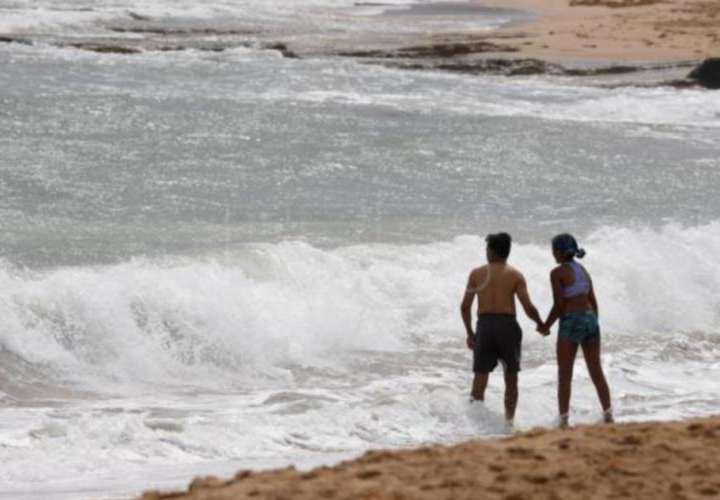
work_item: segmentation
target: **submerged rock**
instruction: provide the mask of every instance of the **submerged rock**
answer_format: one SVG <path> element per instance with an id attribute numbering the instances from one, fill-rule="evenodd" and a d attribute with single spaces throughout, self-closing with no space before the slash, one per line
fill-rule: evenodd
<path id="1" fill-rule="evenodd" d="M 138 21 L 149 21 L 152 19 L 148 16 L 144 15 L 131 11 L 128 11 L 128 16 L 132 19 Z"/>
<path id="2" fill-rule="evenodd" d="M 155 26 L 156 25 L 117 25 L 108 27 L 109 30 L 118 33 L 124 33 L 145 34 L 150 35 L 196 37 L 199 36 L 245 36 L 258 34 L 259 30 L 241 29 L 191 28 Z"/>
<path id="3" fill-rule="evenodd" d="M 292 58 L 296 59 L 300 58 L 298 54 L 290 49 L 289 48 L 286 43 L 282 42 L 276 42 L 263 45 L 263 48 L 267 50 L 272 50 L 280 52 L 283 57 L 288 58 Z"/>
<path id="4" fill-rule="evenodd" d="M 118 45 L 110 43 L 71 43 L 64 46 L 100 53 L 129 54 L 133 54 L 142 53 L 141 49 L 124 45 Z"/>
<path id="5" fill-rule="evenodd" d="M 0 43 L 16 43 L 26 45 L 33 45 L 33 41 L 25 38 L 5 35 L 0 35 Z"/>
<path id="6" fill-rule="evenodd" d="M 688 78 L 700 85 L 709 89 L 720 89 L 720 57 L 716 58 L 710 58 L 706 59 L 688 74 Z"/>

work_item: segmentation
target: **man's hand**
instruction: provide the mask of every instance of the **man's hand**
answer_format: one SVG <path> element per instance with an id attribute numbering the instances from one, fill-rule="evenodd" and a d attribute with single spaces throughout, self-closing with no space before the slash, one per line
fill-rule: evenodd
<path id="1" fill-rule="evenodd" d="M 468 334 L 466 338 L 466 344 L 469 350 L 474 350 L 475 346 L 475 336 L 470 334 Z"/>
<path id="2" fill-rule="evenodd" d="M 550 334 L 550 330 L 545 323 L 538 323 L 537 326 L 537 332 L 544 336 L 548 336 Z"/>

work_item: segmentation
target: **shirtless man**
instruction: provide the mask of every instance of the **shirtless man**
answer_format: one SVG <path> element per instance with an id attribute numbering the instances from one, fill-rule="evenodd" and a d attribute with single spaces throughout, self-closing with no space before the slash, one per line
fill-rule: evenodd
<path id="1" fill-rule="evenodd" d="M 486 236 L 486 252 L 488 264 L 473 270 L 470 274 L 461 307 L 461 313 L 467 334 L 467 347 L 474 352 L 472 399 L 483 401 L 489 375 L 500 361 L 504 367 L 505 389 L 505 415 L 508 426 L 512 427 L 518 396 L 517 375 L 520 370 L 522 331 L 516 320 L 515 295 L 518 298 L 527 316 L 536 323 L 539 332 L 543 323 L 537 310 L 530 299 L 524 277 L 518 270 L 507 264 L 511 246 L 511 236 L 505 232 Z M 476 333 L 472 329 L 472 305 L 476 295 L 478 299 L 478 316 Z"/>

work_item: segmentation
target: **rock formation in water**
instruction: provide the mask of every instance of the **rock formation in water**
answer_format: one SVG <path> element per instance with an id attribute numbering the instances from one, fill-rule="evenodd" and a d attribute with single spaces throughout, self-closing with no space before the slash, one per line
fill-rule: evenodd
<path id="1" fill-rule="evenodd" d="M 720 89 L 720 57 L 715 58 L 709 58 L 705 60 L 688 74 L 688 79 L 689 79 L 704 87 L 711 89 Z"/>

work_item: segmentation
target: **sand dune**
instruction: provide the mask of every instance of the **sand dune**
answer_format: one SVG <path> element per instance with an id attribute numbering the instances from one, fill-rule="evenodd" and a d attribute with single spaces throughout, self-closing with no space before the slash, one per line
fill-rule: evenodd
<path id="1" fill-rule="evenodd" d="M 434 446 L 411 450 L 370 452 L 356 460 L 304 472 L 288 469 L 257 473 L 244 470 L 228 481 L 213 478 L 195 479 L 187 492 L 166 493 L 150 492 L 143 494 L 143 500 L 174 499 L 218 500 L 233 499 L 360 499 L 371 500 L 436 499 L 467 499 L 540 500 L 581 498 L 586 499 L 701 499 L 720 498 L 720 417 L 668 423 L 636 423 L 607 426 L 588 426 L 565 430 L 534 430 L 504 439 L 468 442 L 452 447 Z"/>

